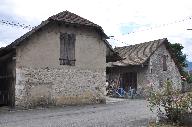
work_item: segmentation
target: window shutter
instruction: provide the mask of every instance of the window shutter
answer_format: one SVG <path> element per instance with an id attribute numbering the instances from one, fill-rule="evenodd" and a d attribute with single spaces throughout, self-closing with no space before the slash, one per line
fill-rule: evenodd
<path id="1" fill-rule="evenodd" d="M 60 65 L 63 65 L 64 51 L 64 42 L 65 34 L 60 33 L 60 56 L 59 61 L 60 59 Z"/>
<path id="2" fill-rule="evenodd" d="M 60 65 L 66 65 L 68 62 L 68 50 L 67 52 L 68 48 L 68 45 L 69 41 L 68 43 L 69 38 L 68 40 L 68 34 L 66 33 L 61 33 L 60 36 Z"/>
<path id="3" fill-rule="evenodd" d="M 69 52 L 68 56 L 69 58 L 69 64 L 73 66 L 75 65 L 75 44 L 76 38 L 75 34 L 69 34 L 69 46 L 68 44 L 69 48 L 68 47 Z"/>
<path id="4" fill-rule="evenodd" d="M 167 71 L 167 59 L 166 55 L 163 55 L 163 71 Z"/>
<path id="5" fill-rule="evenodd" d="M 75 34 L 61 33 L 60 36 L 60 60 L 59 58 L 60 62 L 60 65 L 70 65 L 74 66 L 75 64 L 75 44 L 76 38 Z"/>

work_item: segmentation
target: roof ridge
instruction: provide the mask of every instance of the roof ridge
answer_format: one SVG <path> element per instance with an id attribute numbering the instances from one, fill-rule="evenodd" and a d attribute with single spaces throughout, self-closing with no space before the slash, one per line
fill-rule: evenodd
<path id="1" fill-rule="evenodd" d="M 87 22 L 83 25 L 86 25 L 88 21 L 88 24 L 90 24 L 100 28 L 102 27 L 100 26 L 97 24 L 96 24 L 89 20 L 78 15 L 67 10 L 65 11 L 63 11 L 52 16 L 47 19 L 51 20 L 49 19 L 55 20 L 67 22 L 70 22 L 71 24 L 71 21 L 67 21 L 68 19 L 69 18 L 73 16 L 77 18 L 72 18 L 74 19 L 79 18 L 80 20 L 79 24 L 80 23 L 83 22 Z M 64 21 L 62 18 L 62 17 L 65 17 Z M 69 17 L 66 18 L 67 15 Z"/>
<path id="2" fill-rule="evenodd" d="M 146 43 L 150 43 L 156 41 L 162 41 L 162 42 L 166 39 L 168 38 L 163 38 L 161 39 L 157 39 L 152 41 L 148 41 L 136 44 L 128 45 L 129 46 L 116 47 L 114 48 L 122 48 L 131 46 L 135 46 L 140 45 Z"/>
<path id="3" fill-rule="evenodd" d="M 37 31 L 46 25 L 52 22 L 53 21 L 61 22 L 66 23 L 73 25 L 77 24 L 78 25 L 90 27 L 97 30 L 97 31 L 101 33 L 101 34 L 106 40 L 108 37 L 104 32 L 104 31 L 101 26 L 98 25 L 78 15 L 68 11 L 69 10 L 66 10 L 51 16 L 47 19 L 43 21 L 38 25 L 31 30 L 27 32 L 18 38 L 10 44 L 5 47 L 4 50 L 8 50 L 7 51 L 20 44 L 24 40 L 28 38 Z M 68 17 L 65 16 L 68 15 Z M 108 45 L 107 42 L 106 44 Z M 72 17 L 74 18 L 71 18 Z"/>
<path id="4" fill-rule="evenodd" d="M 160 46 L 161 45 L 165 42 L 166 42 L 167 38 L 162 38 L 164 39 L 159 39 L 155 40 L 142 43 L 128 46 L 121 47 L 117 47 L 116 46 L 115 51 L 117 51 L 122 58 L 126 58 L 123 61 L 128 64 L 133 65 L 139 65 L 145 63 L 148 59 Z"/>

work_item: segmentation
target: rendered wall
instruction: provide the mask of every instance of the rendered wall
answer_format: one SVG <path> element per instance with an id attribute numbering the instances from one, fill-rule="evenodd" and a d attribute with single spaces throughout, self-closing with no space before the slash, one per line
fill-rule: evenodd
<path id="1" fill-rule="evenodd" d="M 106 53 L 106 46 L 97 32 L 92 29 L 86 29 L 82 27 L 73 27 L 61 25 L 54 24 L 49 26 L 34 34 L 31 38 L 27 40 L 21 45 L 17 47 L 16 56 L 16 84 L 15 88 L 16 90 L 15 94 L 17 107 L 26 108 L 34 107 L 40 105 L 45 105 L 82 104 L 100 103 L 105 100 L 102 89 L 105 83 L 106 77 L 105 73 Z M 75 54 L 76 61 L 75 66 L 61 65 L 59 61 L 60 53 L 60 32 L 76 33 Z"/>

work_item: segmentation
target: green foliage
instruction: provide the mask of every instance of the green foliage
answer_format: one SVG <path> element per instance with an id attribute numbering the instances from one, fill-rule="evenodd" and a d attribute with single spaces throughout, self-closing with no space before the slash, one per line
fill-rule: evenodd
<path id="1" fill-rule="evenodd" d="M 167 81 L 162 88 L 157 90 L 153 90 L 151 87 L 149 90 L 149 94 L 150 92 L 148 99 L 150 110 L 153 111 L 157 109 L 158 109 L 159 113 L 162 114 L 165 112 L 165 114 L 169 122 L 177 123 L 181 123 L 183 115 L 187 113 L 191 112 L 192 98 L 192 94 L 190 93 L 181 94 L 180 91 L 180 90 L 175 89 L 170 81 Z M 163 113 L 162 109 L 162 107 L 165 111 Z"/>
<path id="2" fill-rule="evenodd" d="M 179 69 L 180 72 L 183 76 L 184 71 L 184 67 L 187 67 L 188 66 L 186 60 L 186 54 L 182 54 L 184 53 L 182 51 L 184 47 L 179 43 L 171 44 L 170 42 L 169 45 L 171 48 L 175 57 L 176 57 L 178 64 L 177 62 Z"/>
<path id="3" fill-rule="evenodd" d="M 187 82 L 190 83 L 192 83 L 192 76 L 187 73 L 184 68 L 186 68 L 188 66 L 186 58 L 186 54 L 182 54 L 184 53 L 182 51 L 184 47 L 179 43 L 171 44 L 170 42 L 169 45 L 171 48 L 175 57 L 176 57 L 177 61 L 178 68 L 180 72 L 180 73 L 183 77 L 187 78 Z"/>
<path id="4" fill-rule="evenodd" d="M 190 83 L 192 83 L 192 75 L 189 75 L 187 78 L 187 82 Z"/>

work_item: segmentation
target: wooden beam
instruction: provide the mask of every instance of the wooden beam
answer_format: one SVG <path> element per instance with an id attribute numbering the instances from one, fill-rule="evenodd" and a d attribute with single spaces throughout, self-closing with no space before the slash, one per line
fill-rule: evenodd
<path id="1" fill-rule="evenodd" d="M 1 57 L 0 56 L 0 61 L 4 61 L 15 56 L 15 53 L 13 52 L 11 52 L 7 54 Z"/>

